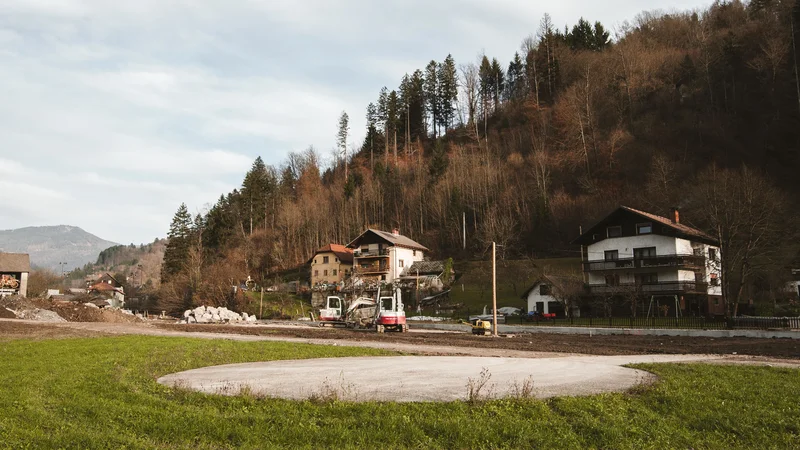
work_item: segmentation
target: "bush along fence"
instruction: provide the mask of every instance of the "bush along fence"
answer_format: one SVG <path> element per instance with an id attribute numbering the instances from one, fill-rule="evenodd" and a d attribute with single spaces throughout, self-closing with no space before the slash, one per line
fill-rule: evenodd
<path id="1" fill-rule="evenodd" d="M 688 316 L 684 317 L 648 317 L 644 316 L 636 317 L 560 317 L 528 321 L 516 316 L 506 316 L 506 324 L 517 323 L 534 326 L 563 326 L 586 327 L 637 328 L 643 329 L 660 328 L 705 329 L 709 330 L 738 329 L 777 329 L 800 330 L 800 317 L 752 317 L 748 316 L 728 318 L 712 318 Z"/>

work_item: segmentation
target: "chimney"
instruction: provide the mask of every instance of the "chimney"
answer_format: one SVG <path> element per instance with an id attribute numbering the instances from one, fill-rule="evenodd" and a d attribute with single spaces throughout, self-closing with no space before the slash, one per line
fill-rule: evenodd
<path id="1" fill-rule="evenodd" d="M 672 209 L 673 215 L 673 222 L 677 224 L 680 223 L 680 217 L 679 210 L 677 207 L 673 207 Z"/>
<path id="2" fill-rule="evenodd" d="M 393 230 L 392 228 L 392 234 L 398 236 L 400 235 L 400 232 L 398 228 L 394 228 Z"/>

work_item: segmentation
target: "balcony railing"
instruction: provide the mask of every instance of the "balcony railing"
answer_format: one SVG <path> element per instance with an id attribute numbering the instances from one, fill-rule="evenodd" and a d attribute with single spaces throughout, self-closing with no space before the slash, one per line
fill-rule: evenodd
<path id="1" fill-rule="evenodd" d="M 373 264 L 366 267 L 357 266 L 353 268 L 353 274 L 358 275 L 381 274 L 389 273 L 389 269 L 388 265 L 383 265 Z"/>
<path id="2" fill-rule="evenodd" d="M 692 281 L 677 281 L 673 282 L 663 282 L 648 284 L 640 283 L 615 285 L 599 284 L 591 284 L 586 286 L 590 294 L 617 294 L 621 295 L 638 293 L 643 294 L 688 293 L 707 293 L 708 289 L 708 283 Z"/>
<path id="3" fill-rule="evenodd" d="M 645 269 L 654 268 L 682 268 L 701 269 L 705 267 L 705 259 L 703 256 L 687 255 L 664 255 L 659 256 L 640 258 L 622 258 L 614 260 L 588 261 L 583 263 L 583 269 L 585 272 L 594 271 L 600 271 L 624 269 L 637 269 L 641 268 Z"/>
<path id="4" fill-rule="evenodd" d="M 364 251 L 358 250 L 354 250 L 354 257 L 357 258 L 380 257 L 389 257 L 389 249 L 381 249 L 379 250 Z"/>

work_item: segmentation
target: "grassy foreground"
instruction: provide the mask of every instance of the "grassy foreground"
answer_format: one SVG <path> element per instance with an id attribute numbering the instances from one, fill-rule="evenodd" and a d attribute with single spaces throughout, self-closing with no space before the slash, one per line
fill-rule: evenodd
<path id="1" fill-rule="evenodd" d="M 614 394 L 543 401 L 519 399 L 486 401 L 473 406 L 463 402 L 436 404 L 345 403 L 341 402 L 314 403 L 243 397 L 217 397 L 166 388 L 154 382 L 159 375 L 214 364 L 276 359 L 387 354 L 377 350 L 275 343 L 244 343 L 190 339 L 143 337 L 118 337 L 45 341 L 16 340 L 0 342 L 0 448 L 258 448 L 281 447 L 304 448 L 334 447 L 355 448 L 646 448 L 800 448 L 800 373 L 796 370 L 765 367 L 693 365 L 639 365 L 663 377 L 658 385 L 629 394 Z"/>

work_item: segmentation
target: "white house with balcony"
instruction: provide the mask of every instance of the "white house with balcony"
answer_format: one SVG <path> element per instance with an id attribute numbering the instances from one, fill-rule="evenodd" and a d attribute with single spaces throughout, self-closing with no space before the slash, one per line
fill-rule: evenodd
<path id="1" fill-rule="evenodd" d="M 638 303 L 647 309 L 650 299 L 660 299 L 661 304 L 676 304 L 669 299 L 677 300 L 682 313 L 688 315 L 724 315 L 721 284 L 720 250 L 718 241 L 701 231 L 681 223 L 678 210 L 674 210 L 671 219 L 628 207 L 621 206 L 589 229 L 573 242 L 581 245 L 583 268 L 588 294 L 594 297 L 641 297 L 644 302 Z"/>
<path id="2" fill-rule="evenodd" d="M 428 251 L 426 247 L 401 234 L 396 229 L 391 232 L 372 229 L 368 229 L 346 246 L 353 250 L 353 277 L 365 282 L 382 282 L 391 283 L 416 262 L 424 260 L 424 254 Z"/>

